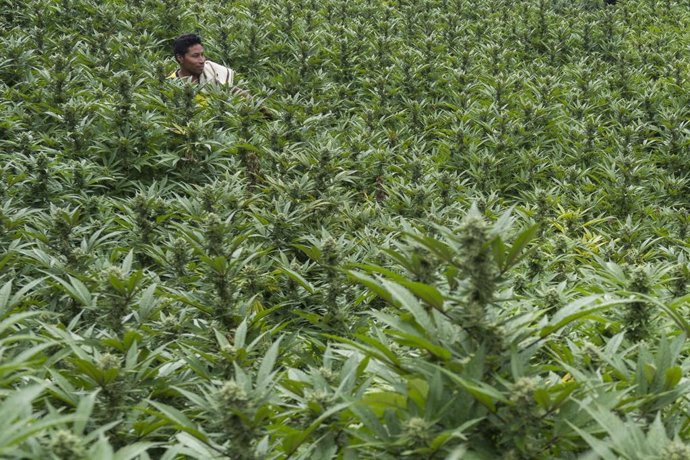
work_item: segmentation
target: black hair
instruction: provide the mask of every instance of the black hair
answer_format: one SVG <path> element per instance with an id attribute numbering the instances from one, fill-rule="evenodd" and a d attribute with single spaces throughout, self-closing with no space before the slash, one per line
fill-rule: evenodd
<path id="1" fill-rule="evenodd" d="M 194 45 L 198 44 L 202 44 L 201 38 L 199 35 L 192 33 L 180 35 L 180 36 L 173 40 L 173 55 L 176 56 L 180 55 L 184 56 L 189 48 Z"/>

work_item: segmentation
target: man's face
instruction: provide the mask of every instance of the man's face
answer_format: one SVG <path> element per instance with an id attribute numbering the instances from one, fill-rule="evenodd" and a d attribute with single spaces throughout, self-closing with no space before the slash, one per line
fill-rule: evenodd
<path id="1" fill-rule="evenodd" d="M 200 44 L 196 44 L 189 47 L 187 51 L 184 55 L 178 55 L 177 58 L 181 69 L 185 72 L 192 75 L 200 75 L 203 71 L 205 61 L 204 50 L 203 46 Z"/>

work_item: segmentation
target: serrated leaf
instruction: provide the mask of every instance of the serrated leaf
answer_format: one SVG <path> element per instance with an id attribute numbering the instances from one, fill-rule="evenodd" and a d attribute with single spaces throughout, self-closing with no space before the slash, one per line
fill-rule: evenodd
<path id="1" fill-rule="evenodd" d="M 415 295 L 423 300 L 436 309 L 443 311 L 444 309 L 444 297 L 435 286 L 413 281 L 405 280 L 400 282 L 400 284 L 411 291 Z"/>
<path id="2" fill-rule="evenodd" d="M 510 250 L 505 258 L 504 264 L 500 269 L 504 272 L 517 263 L 520 259 L 524 249 L 534 237 L 539 229 L 539 225 L 535 224 L 520 233 L 511 246 Z"/>
<path id="3" fill-rule="evenodd" d="M 32 281 L 28 283 L 16 292 L 11 298 L 9 302 L 9 308 L 11 308 L 18 304 L 21 300 L 23 296 L 37 285 L 44 281 L 47 278 L 42 277 Z"/>
<path id="4" fill-rule="evenodd" d="M 681 366 L 674 366 L 669 368 L 665 370 L 664 384 L 664 388 L 667 390 L 674 388 L 680 381 L 682 377 L 683 373 Z"/>
<path id="5" fill-rule="evenodd" d="M 365 286 L 380 297 L 389 302 L 392 302 L 392 297 L 389 291 L 382 286 L 377 280 L 367 275 L 360 272 L 352 271 L 347 271 L 348 276 L 354 280 Z"/>
<path id="6" fill-rule="evenodd" d="M 464 378 L 461 376 L 444 368 L 439 367 L 440 370 L 456 383 L 470 394 L 478 401 L 492 412 L 496 412 L 496 402 L 508 403 L 506 399 L 500 391 L 483 382 Z"/>
<path id="7" fill-rule="evenodd" d="M 276 362 L 278 355 L 281 338 L 278 338 L 271 346 L 261 361 L 261 363 L 257 374 L 256 387 L 259 392 L 269 388 L 270 384 L 274 382 L 271 381 L 271 373 Z"/>
<path id="8" fill-rule="evenodd" d="M 131 271 L 133 260 L 134 255 L 133 250 L 130 250 L 124 260 L 123 260 L 121 268 L 122 268 L 122 272 L 126 275 Z"/>
<path id="9" fill-rule="evenodd" d="M 245 317 L 235 331 L 234 346 L 238 349 L 242 348 L 245 346 L 247 330 L 247 321 Z"/>
<path id="10" fill-rule="evenodd" d="M 374 394 L 366 396 L 368 397 L 359 404 L 355 405 L 350 409 L 364 426 L 375 434 L 378 439 L 385 442 L 389 441 L 390 437 L 374 412 L 369 407 L 373 401 Z M 402 398 L 402 403 L 404 403 L 404 398 Z"/>
<path id="11" fill-rule="evenodd" d="M 577 320 L 582 319 L 596 312 L 604 310 L 613 306 L 631 302 L 633 300 L 625 299 L 619 299 L 603 301 L 601 295 L 590 295 L 571 302 L 556 313 L 549 323 L 540 330 L 539 335 L 542 338 L 568 325 Z"/>
<path id="12" fill-rule="evenodd" d="M 353 337 L 359 341 L 359 342 L 342 337 L 329 334 L 324 334 L 324 337 L 340 342 L 345 343 L 365 353 L 366 355 L 374 357 L 390 363 L 396 366 L 400 366 L 400 361 L 394 352 L 393 352 L 381 342 L 372 337 L 360 334 L 353 334 Z"/>
<path id="13" fill-rule="evenodd" d="M 279 272 L 286 275 L 295 282 L 301 286 L 311 294 L 315 293 L 315 289 L 312 284 L 307 281 L 303 276 L 296 272 L 286 267 L 280 267 Z"/>
<path id="14" fill-rule="evenodd" d="M 90 293 L 84 284 L 79 280 L 69 275 L 69 282 L 68 282 L 56 276 L 52 276 L 64 289 L 67 294 L 82 305 L 87 306 L 91 306 L 92 302 L 92 298 Z"/>
<path id="15" fill-rule="evenodd" d="M 546 388 L 539 388 L 534 391 L 534 398 L 541 408 L 547 410 L 549 409 L 551 404 L 549 392 Z"/>
<path id="16" fill-rule="evenodd" d="M 12 288 L 12 280 L 8 280 L 0 289 L 0 318 L 4 315 L 6 310 L 8 306 Z"/>
<path id="17" fill-rule="evenodd" d="M 429 334 L 433 334 L 435 332 L 436 328 L 431 317 L 415 297 L 405 288 L 398 284 L 388 280 L 382 280 L 382 286 L 390 292 L 392 300 L 411 313 L 420 326 Z"/>
<path id="18" fill-rule="evenodd" d="M 124 447 L 118 450 L 114 455 L 113 460 L 131 460 L 145 453 L 149 449 L 156 446 L 157 444 L 149 442 L 137 442 Z"/>
<path id="19" fill-rule="evenodd" d="M 166 404 L 150 400 L 146 401 L 158 410 L 162 416 L 177 428 L 184 431 L 198 439 L 205 442 L 208 440 L 206 435 L 198 429 L 198 427 L 184 414 L 175 408 Z"/>

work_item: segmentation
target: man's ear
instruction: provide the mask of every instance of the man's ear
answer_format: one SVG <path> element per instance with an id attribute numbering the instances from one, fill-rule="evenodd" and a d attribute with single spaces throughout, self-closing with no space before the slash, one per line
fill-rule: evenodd
<path id="1" fill-rule="evenodd" d="M 182 56 L 178 54 L 175 55 L 175 60 L 179 63 L 181 62 L 182 58 Z"/>

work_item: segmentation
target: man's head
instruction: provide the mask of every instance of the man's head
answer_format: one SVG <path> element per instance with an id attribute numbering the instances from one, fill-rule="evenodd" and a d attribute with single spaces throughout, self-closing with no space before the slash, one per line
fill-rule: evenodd
<path id="1" fill-rule="evenodd" d="M 197 76 L 202 73 L 205 61 L 204 50 L 199 36 L 195 34 L 185 34 L 176 38 L 173 43 L 173 52 L 176 60 L 179 64 L 183 75 L 192 75 Z"/>

